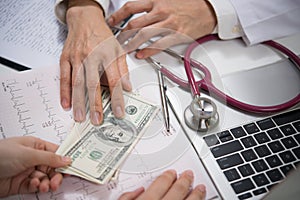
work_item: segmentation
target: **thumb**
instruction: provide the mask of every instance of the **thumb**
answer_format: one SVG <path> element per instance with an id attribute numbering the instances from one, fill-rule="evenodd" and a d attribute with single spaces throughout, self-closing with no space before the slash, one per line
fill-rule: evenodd
<path id="1" fill-rule="evenodd" d="M 56 153 L 41 150 L 31 149 L 30 149 L 27 155 L 30 157 L 26 160 L 28 160 L 30 165 L 31 165 L 30 167 L 38 165 L 45 165 L 53 168 L 64 167 L 71 164 L 72 161 L 70 157 L 67 157 L 55 154 Z"/>

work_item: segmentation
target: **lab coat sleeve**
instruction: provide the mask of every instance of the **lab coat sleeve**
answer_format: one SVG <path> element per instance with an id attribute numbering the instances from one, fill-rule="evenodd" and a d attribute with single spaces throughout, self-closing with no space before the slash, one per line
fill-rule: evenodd
<path id="1" fill-rule="evenodd" d="M 240 37 L 243 35 L 237 15 L 234 8 L 229 0 L 206 0 L 210 3 L 214 10 L 216 15 L 217 21 L 217 25 L 215 29 L 214 33 L 218 33 L 219 38 L 224 40 L 228 39 L 232 39 Z"/>
<path id="2" fill-rule="evenodd" d="M 268 40 L 279 39 L 277 38 L 288 36 L 300 32 L 300 0 L 230 0 L 232 5 L 235 9 L 242 27 L 244 35 L 243 36 L 244 41 L 249 45 L 259 43 Z"/>
<path id="3" fill-rule="evenodd" d="M 61 23 L 66 24 L 66 16 L 67 4 L 67 0 L 56 0 L 55 7 L 55 14 L 57 18 Z M 93 0 L 96 2 L 101 6 L 104 11 L 106 17 L 109 11 L 110 4 L 110 0 Z"/>

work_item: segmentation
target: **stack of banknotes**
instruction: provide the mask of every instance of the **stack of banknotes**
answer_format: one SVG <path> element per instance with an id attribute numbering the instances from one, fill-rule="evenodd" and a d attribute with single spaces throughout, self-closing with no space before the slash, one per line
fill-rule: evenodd
<path id="1" fill-rule="evenodd" d="M 87 180 L 100 184 L 104 184 L 110 181 L 126 158 L 139 140 L 147 128 L 158 111 L 158 107 L 152 103 L 149 102 L 134 94 L 124 93 L 126 117 L 122 119 L 115 118 L 112 112 L 110 104 L 109 95 L 105 94 L 102 95 L 104 108 L 104 122 L 99 126 L 95 126 L 91 124 L 89 119 L 82 123 L 75 123 L 72 129 L 64 141 L 60 146 L 56 153 L 60 155 L 67 156 L 72 159 L 72 164 L 65 168 L 58 168 L 57 171 L 81 177 Z"/>

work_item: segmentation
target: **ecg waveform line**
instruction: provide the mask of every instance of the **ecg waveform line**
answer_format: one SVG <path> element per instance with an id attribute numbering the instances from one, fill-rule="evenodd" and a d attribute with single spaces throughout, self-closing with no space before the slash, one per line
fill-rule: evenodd
<path id="1" fill-rule="evenodd" d="M 20 83 L 15 80 L 11 80 L 13 81 L 7 83 L 7 88 L 10 95 L 11 96 L 10 100 L 12 101 L 13 106 L 12 106 L 16 111 L 17 116 L 18 120 L 18 123 L 21 124 L 21 128 L 24 132 L 23 136 L 31 135 L 35 133 L 36 133 L 36 131 L 31 129 L 34 125 L 35 124 L 31 123 L 31 117 L 27 115 L 26 114 L 30 111 L 24 107 L 26 107 L 26 103 L 24 103 L 24 97 L 25 96 L 18 94 L 22 92 L 22 88 L 18 88 L 18 86 Z"/>
<path id="2" fill-rule="evenodd" d="M 61 123 L 61 121 L 55 112 L 55 107 L 52 105 L 51 104 L 52 102 L 48 96 L 49 94 L 50 93 L 46 92 L 48 88 L 40 83 L 38 83 L 37 86 L 37 90 L 39 91 L 39 95 L 42 100 L 42 104 L 44 105 L 45 110 L 53 128 L 56 133 L 56 137 L 57 137 L 60 143 L 64 140 L 64 136 L 67 134 L 67 130 L 66 132 L 65 128 L 66 127 L 59 123 Z M 54 81 L 57 81 L 56 77 L 55 79 L 54 77 Z"/>

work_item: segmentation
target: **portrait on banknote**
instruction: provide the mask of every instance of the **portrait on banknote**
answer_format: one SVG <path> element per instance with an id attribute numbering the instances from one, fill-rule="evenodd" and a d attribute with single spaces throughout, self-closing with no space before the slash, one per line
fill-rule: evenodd
<path id="1" fill-rule="evenodd" d="M 94 127 L 93 132 L 94 135 L 95 133 L 95 137 L 104 143 L 109 145 L 120 146 L 126 146 L 131 144 L 135 139 L 137 135 L 136 129 L 134 125 L 129 121 L 125 119 L 119 119 L 112 117 L 108 117 L 110 118 L 105 119 L 103 124 L 99 127 Z"/>

